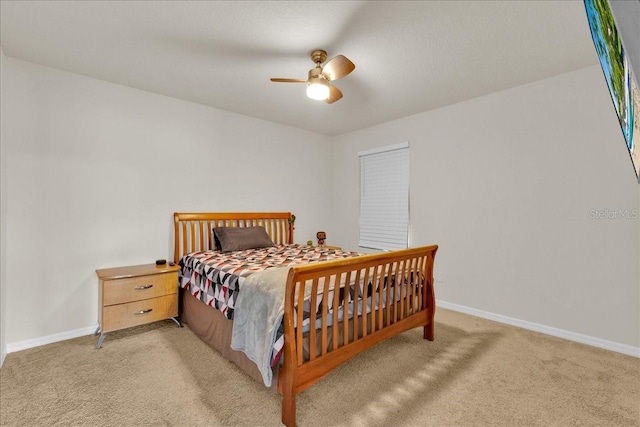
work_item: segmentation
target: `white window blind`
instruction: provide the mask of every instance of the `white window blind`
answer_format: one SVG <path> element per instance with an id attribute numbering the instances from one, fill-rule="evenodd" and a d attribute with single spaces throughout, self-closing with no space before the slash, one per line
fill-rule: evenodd
<path id="1" fill-rule="evenodd" d="M 408 247 L 409 209 L 409 143 L 405 142 L 375 149 L 359 152 L 361 172 L 360 223 L 359 246 L 373 249 L 388 250 L 404 249 Z"/>

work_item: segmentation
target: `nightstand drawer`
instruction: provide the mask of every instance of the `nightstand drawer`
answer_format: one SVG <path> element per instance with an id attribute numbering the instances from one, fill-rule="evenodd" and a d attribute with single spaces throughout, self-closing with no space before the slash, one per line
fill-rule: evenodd
<path id="1" fill-rule="evenodd" d="M 107 306 L 103 308 L 101 328 L 103 333 L 132 326 L 135 326 L 169 318 L 174 317 L 178 315 L 178 307 L 176 295 L 172 294 L 150 299 L 122 304 Z"/>
<path id="2" fill-rule="evenodd" d="M 148 299 L 171 294 L 176 294 L 178 289 L 177 274 L 173 273 L 166 273 L 162 274 L 158 274 L 104 281 L 103 296 L 103 305 L 105 306 Z"/>

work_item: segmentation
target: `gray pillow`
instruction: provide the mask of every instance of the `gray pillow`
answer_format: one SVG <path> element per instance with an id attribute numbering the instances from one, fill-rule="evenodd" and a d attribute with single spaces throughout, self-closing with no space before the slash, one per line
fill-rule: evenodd
<path id="1" fill-rule="evenodd" d="M 216 249 L 226 252 L 258 248 L 272 247 L 275 246 L 263 226 L 256 226 L 254 227 L 217 227 L 213 228 L 216 246 Z"/>

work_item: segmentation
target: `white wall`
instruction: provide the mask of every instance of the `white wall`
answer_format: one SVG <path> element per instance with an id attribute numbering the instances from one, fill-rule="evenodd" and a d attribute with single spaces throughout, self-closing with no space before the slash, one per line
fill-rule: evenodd
<path id="1" fill-rule="evenodd" d="M 6 247 L 6 318 L 6 340 L 10 352 L 24 347 L 25 342 L 72 331 L 85 332 L 97 324 L 97 268 L 154 262 L 158 258 L 172 258 L 172 212 L 177 211 L 292 211 L 297 215 L 296 242 L 304 242 L 328 221 L 329 205 L 317 202 L 330 199 L 330 142 L 328 137 L 56 70 L 5 57 L 2 64 L 3 146 L 6 156 L 6 229 L 1 238 Z"/>
<path id="2" fill-rule="evenodd" d="M 4 236 L 6 235 L 6 205 L 5 201 L 6 189 L 6 160 L 4 147 L 5 119 L 5 110 L 3 93 L 4 85 L 4 71 L 5 55 L 0 47 L 0 367 L 3 364 L 7 349 L 6 346 L 6 266 L 6 240 Z"/>
<path id="3" fill-rule="evenodd" d="M 640 221 L 632 214 L 639 205 L 638 186 L 600 65 L 337 137 L 333 143 L 333 180 L 334 232 L 343 247 L 358 250 L 358 213 L 359 171 L 357 151 L 410 140 L 411 245 L 440 244 L 436 260 L 436 294 L 439 301 L 618 344 L 637 350 L 640 345 Z M 629 218 L 619 216 L 618 210 L 628 210 Z"/>

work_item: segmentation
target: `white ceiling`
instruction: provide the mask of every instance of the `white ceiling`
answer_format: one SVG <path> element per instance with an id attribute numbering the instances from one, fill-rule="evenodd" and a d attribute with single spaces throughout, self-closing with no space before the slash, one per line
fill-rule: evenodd
<path id="1" fill-rule="evenodd" d="M 1 0 L 0 7 L 1 23 L 0 46 L 8 56 L 135 88 L 207 105 L 212 107 L 330 135 L 338 135 L 592 65 L 598 64 L 582 1 L 409 1 L 405 2 L 279 1 L 129 1 L 52 1 L 34 2 Z M 354 73 L 335 82 L 345 97 L 332 105 L 306 98 L 304 84 L 271 83 L 269 77 L 305 78 L 313 64 L 308 54 L 317 47 L 326 50 L 329 58 L 341 53 L 357 64 Z"/>

